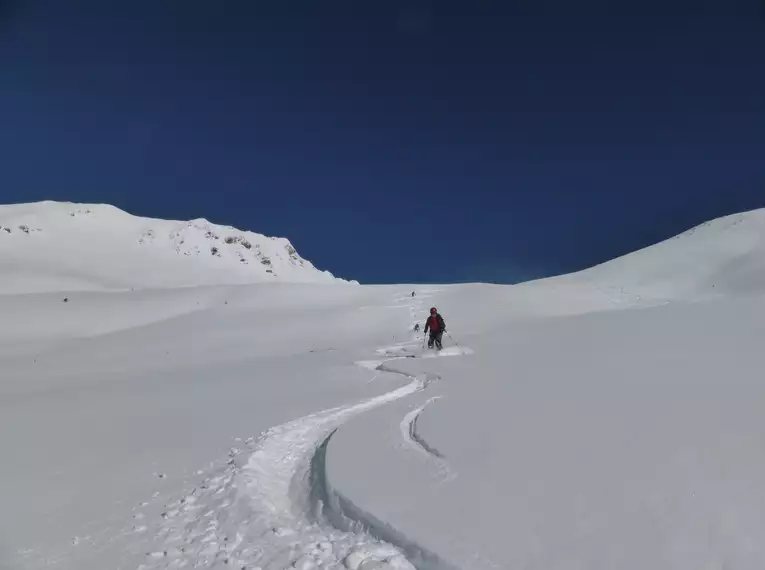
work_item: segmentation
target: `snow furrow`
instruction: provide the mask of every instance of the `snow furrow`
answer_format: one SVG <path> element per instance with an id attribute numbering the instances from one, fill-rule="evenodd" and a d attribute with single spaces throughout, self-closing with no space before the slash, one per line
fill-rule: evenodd
<path id="1" fill-rule="evenodd" d="M 422 405 L 416 408 L 407 414 L 400 423 L 400 431 L 405 444 L 412 449 L 422 454 L 430 461 L 434 463 L 438 471 L 442 481 L 452 480 L 456 476 L 448 464 L 444 455 L 428 443 L 417 431 L 417 423 L 420 416 L 427 406 L 440 397 L 433 397 L 428 400 Z"/>
<path id="2" fill-rule="evenodd" d="M 421 406 L 411 411 L 405 416 L 400 425 L 403 438 L 412 448 L 423 451 L 426 455 L 441 459 L 445 457 L 436 449 L 428 444 L 424 439 L 417 431 L 417 422 L 420 415 L 427 406 L 440 397 L 433 397 L 428 400 Z"/>
<path id="3" fill-rule="evenodd" d="M 381 568 L 408 570 L 413 568 L 398 549 L 362 531 L 343 531 L 330 527 L 324 520 L 316 495 L 325 493 L 316 487 L 316 475 L 312 469 L 316 453 L 338 427 L 354 416 L 424 389 L 430 380 L 422 377 L 400 388 L 357 404 L 325 410 L 269 429 L 254 442 L 254 451 L 243 466 L 237 466 L 236 456 L 231 458 L 223 472 L 208 478 L 188 496 L 168 506 L 158 536 L 161 546 L 149 554 L 143 566 L 146 570 L 155 568 L 206 567 L 222 564 L 237 568 L 259 567 L 265 569 L 299 568 L 358 569 L 363 561 L 373 561 Z"/>
<path id="4" fill-rule="evenodd" d="M 424 390 L 430 382 L 440 378 L 429 373 L 417 377 L 389 366 L 386 362 L 408 357 L 398 355 L 385 360 L 356 363 L 375 371 L 399 375 L 411 380 L 408 384 L 382 395 L 358 403 L 325 410 L 273 427 L 247 443 L 252 451 L 246 462 L 241 462 L 242 450 L 233 449 L 227 462 L 215 469 L 188 496 L 167 505 L 156 535 L 156 547 L 148 552 L 139 570 L 179 568 L 241 568 L 267 570 L 303 569 L 353 570 L 427 570 L 448 568 L 433 553 L 429 553 L 331 489 L 326 477 L 325 451 L 334 432 L 349 419 L 377 407 Z"/>
<path id="5" fill-rule="evenodd" d="M 361 509 L 345 496 L 333 489 L 325 475 L 326 449 L 334 432 L 327 438 L 314 459 L 315 473 L 322 474 L 323 479 L 318 487 L 322 493 L 318 504 L 321 509 L 320 514 L 327 523 L 337 528 L 352 532 L 368 534 L 396 547 L 405 554 L 406 560 L 418 570 L 459 570 L 443 560 L 436 554 L 422 547 L 388 524 L 378 519 L 373 515 Z M 385 570 L 391 566 L 377 565 L 358 565 L 359 570 Z"/>

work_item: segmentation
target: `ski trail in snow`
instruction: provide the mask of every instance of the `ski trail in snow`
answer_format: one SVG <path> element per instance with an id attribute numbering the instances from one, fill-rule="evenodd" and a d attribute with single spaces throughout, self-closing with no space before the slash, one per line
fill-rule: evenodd
<path id="1" fill-rule="evenodd" d="M 321 411 L 269 429 L 254 440 L 247 440 L 253 451 L 245 463 L 239 461 L 242 450 L 232 449 L 224 468 L 215 470 L 185 497 L 168 505 L 156 534 L 156 547 L 147 553 L 138 570 L 181 568 L 232 568 L 254 570 L 315 569 L 340 570 L 416 570 L 401 549 L 375 537 L 365 529 L 374 518 L 354 508 L 355 519 L 348 519 L 345 512 L 326 510 L 324 502 L 349 502 L 335 493 L 331 495 L 323 471 L 325 449 L 332 434 L 346 421 L 367 411 L 423 390 L 439 376 L 431 375 L 413 376 L 385 365 L 387 361 L 402 358 L 401 354 L 383 360 L 357 363 L 377 371 L 402 375 L 410 379 L 409 383 L 393 391 L 352 404 Z M 436 558 L 394 533 L 397 542 L 408 552 L 414 552 L 419 560 L 429 557 L 431 568 Z M 327 516 L 344 518 L 351 523 L 348 531 L 333 527 Z M 412 316 L 420 299 L 412 299 Z M 382 529 L 381 534 L 387 535 L 389 529 Z"/>
<path id="2" fill-rule="evenodd" d="M 401 432 L 404 439 L 413 449 L 424 452 L 428 456 L 443 459 L 444 457 L 438 450 L 427 444 L 417 432 L 417 422 L 420 415 L 428 405 L 440 398 L 434 397 L 429 399 L 422 405 L 416 408 L 407 414 L 400 424 Z"/>
<path id="3" fill-rule="evenodd" d="M 364 562 L 367 568 L 410 570 L 415 569 L 398 549 L 363 532 L 346 532 L 335 529 L 322 521 L 321 506 L 312 502 L 312 460 L 319 447 L 342 423 L 359 414 L 422 390 L 428 385 L 428 379 L 414 379 L 405 386 L 354 405 L 343 406 L 312 414 L 267 430 L 256 440 L 253 454 L 241 468 L 233 456 L 224 473 L 207 479 L 186 497 L 168 506 L 159 536 L 163 543 L 162 547 L 150 553 L 142 568 L 214 567 L 219 564 L 232 568 L 252 568 L 273 569 L 300 568 L 306 570 L 317 568 L 358 570 Z"/>
<path id="4" fill-rule="evenodd" d="M 412 449 L 424 455 L 427 459 L 435 464 L 440 476 L 444 482 L 454 479 L 456 475 L 449 466 L 444 455 L 440 453 L 437 449 L 429 445 L 425 439 L 417 432 L 417 423 L 420 416 L 426 407 L 440 398 L 440 396 L 428 399 L 425 403 L 406 414 L 400 423 L 400 431 L 405 444 Z"/>
<path id="5" fill-rule="evenodd" d="M 406 374 L 390 366 L 386 363 L 407 358 L 430 358 L 444 356 L 469 355 L 473 353 L 471 349 L 456 346 L 447 348 L 435 353 L 422 353 L 421 343 L 424 339 L 424 332 L 413 331 L 411 340 L 380 348 L 375 351 L 382 356 L 388 357 L 383 360 L 358 361 L 357 365 L 376 371 L 402 374 Z M 400 423 L 400 431 L 405 445 L 423 454 L 430 461 L 434 462 L 443 482 L 449 481 L 455 478 L 456 474 L 452 471 L 443 455 L 436 449 L 430 446 L 417 431 L 417 420 L 426 407 L 440 397 L 435 397 L 429 399 L 422 405 L 408 413 Z M 439 291 L 435 289 L 426 291 L 416 298 L 412 298 L 413 302 L 409 306 L 414 324 L 420 324 L 427 312 L 422 306 L 422 300 L 430 297 L 429 293 Z M 402 296 L 399 300 L 405 300 Z"/>

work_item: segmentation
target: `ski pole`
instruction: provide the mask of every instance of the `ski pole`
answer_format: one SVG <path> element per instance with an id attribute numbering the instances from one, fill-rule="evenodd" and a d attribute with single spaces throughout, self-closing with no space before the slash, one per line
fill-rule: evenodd
<path id="1" fill-rule="evenodd" d="M 446 333 L 452 342 L 459 348 L 460 346 L 458 342 L 452 337 L 448 331 L 446 331 Z"/>

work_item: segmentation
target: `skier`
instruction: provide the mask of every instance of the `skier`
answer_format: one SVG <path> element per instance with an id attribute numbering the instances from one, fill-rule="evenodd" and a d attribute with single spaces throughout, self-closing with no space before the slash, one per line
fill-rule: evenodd
<path id="1" fill-rule="evenodd" d="M 415 297 L 415 291 L 412 291 L 411 296 L 414 297 Z"/>
<path id="2" fill-rule="evenodd" d="M 416 323 L 414 327 L 414 332 L 418 332 L 420 329 L 420 324 L 418 323 Z"/>
<path id="3" fill-rule="evenodd" d="M 446 328 L 444 320 L 435 307 L 430 308 L 430 315 L 426 321 L 424 328 L 424 333 L 431 332 L 428 341 L 428 348 L 433 348 L 434 344 L 438 350 L 442 350 L 442 337 L 444 332 L 446 332 Z"/>

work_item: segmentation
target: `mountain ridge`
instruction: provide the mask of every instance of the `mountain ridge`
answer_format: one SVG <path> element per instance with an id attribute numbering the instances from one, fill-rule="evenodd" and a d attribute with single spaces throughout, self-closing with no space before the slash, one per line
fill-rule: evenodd
<path id="1" fill-rule="evenodd" d="M 0 293 L 47 292 L 61 290 L 84 290 L 152 288 L 280 282 L 325 283 L 347 283 L 328 272 L 319 270 L 309 261 L 301 257 L 288 239 L 268 236 L 211 222 L 204 218 L 182 221 L 135 216 L 112 205 L 44 201 L 0 206 Z"/>

